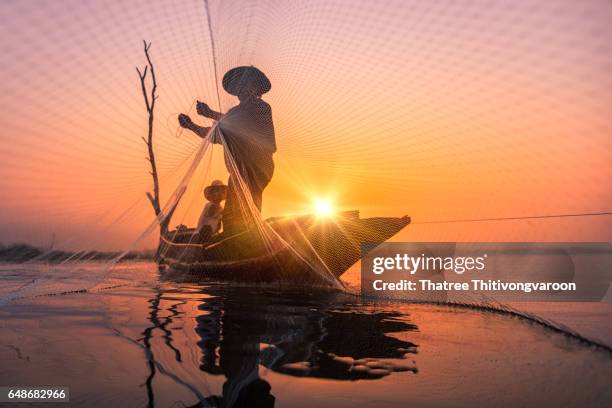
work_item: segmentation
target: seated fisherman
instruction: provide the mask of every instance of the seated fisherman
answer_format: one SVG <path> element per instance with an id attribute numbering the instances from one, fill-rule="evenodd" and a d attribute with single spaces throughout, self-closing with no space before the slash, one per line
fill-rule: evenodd
<path id="1" fill-rule="evenodd" d="M 204 197 L 208 200 L 199 218 L 197 226 L 197 232 L 201 241 L 204 242 L 208 240 L 211 236 L 219 232 L 223 213 L 223 207 L 220 203 L 225 200 L 227 196 L 227 187 L 221 180 L 214 180 L 211 184 L 204 189 Z"/>

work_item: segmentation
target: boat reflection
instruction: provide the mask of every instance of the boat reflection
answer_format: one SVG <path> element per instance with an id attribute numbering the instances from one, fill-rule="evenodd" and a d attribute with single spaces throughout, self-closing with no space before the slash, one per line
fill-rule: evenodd
<path id="1" fill-rule="evenodd" d="M 292 376 L 339 380 L 373 380 L 401 371 L 417 372 L 414 361 L 405 357 L 417 352 L 417 345 L 389 334 L 416 331 L 417 327 L 393 312 L 370 310 L 362 305 L 357 306 L 350 304 L 356 300 L 332 293 L 312 295 L 271 291 L 249 288 L 230 288 L 226 286 L 209 286 L 200 291 L 207 298 L 198 305 L 199 314 L 196 318 L 197 345 L 202 353 L 199 369 L 208 375 L 225 377 L 221 395 L 206 396 L 196 406 L 233 407 L 273 407 L 275 403 L 272 386 L 259 374 L 267 370 Z M 149 321 L 153 325 L 144 331 L 143 343 L 153 359 L 154 353 L 147 338 L 153 329 L 162 330 L 165 346 L 170 348 L 180 363 L 180 353 L 172 342 L 172 332 L 166 326 L 178 317 L 176 305 L 170 306 L 164 319 L 158 318 L 159 299 L 165 295 L 161 291 L 151 302 Z M 155 362 L 149 362 L 150 374 L 146 383 L 149 397 L 149 406 L 154 406 L 154 395 L 152 381 L 155 375 Z"/>

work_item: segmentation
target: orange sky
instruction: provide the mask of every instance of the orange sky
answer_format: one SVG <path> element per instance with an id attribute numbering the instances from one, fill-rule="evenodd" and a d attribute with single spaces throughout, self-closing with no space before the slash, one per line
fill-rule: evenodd
<path id="1" fill-rule="evenodd" d="M 210 2 L 220 75 L 235 65 L 255 64 L 270 77 L 273 87 L 264 99 L 272 105 L 279 149 L 275 176 L 264 196 L 264 216 L 306 211 L 315 196 L 332 196 L 338 208 L 361 209 L 363 215 L 411 215 L 417 220 L 515 216 L 612 210 L 612 147 L 610 114 L 612 81 L 611 4 L 606 1 L 484 1 L 448 2 L 390 1 L 383 7 L 367 1 L 253 2 Z M 134 66 L 143 66 L 142 39 L 150 40 L 160 89 L 154 133 L 164 199 L 172 190 L 200 140 L 186 133 L 177 137 L 176 113 L 188 112 L 196 97 L 216 106 L 212 56 L 203 2 L 128 1 L 0 2 L 0 125 L 0 190 L 0 241 L 48 244 L 53 233 L 64 248 L 126 249 L 152 219 L 152 211 L 143 193 L 151 188 L 142 136 L 146 136 L 146 115 Z M 410 227 L 398 238 L 409 240 L 611 240 L 611 217 L 558 221 L 517 222 Z M 211 160 L 213 172 L 205 179 L 206 157 L 173 223 L 193 224 L 202 205 L 201 188 L 213 178 L 226 178 L 221 152 L 217 147 Z M 224 111 L 238 101 L 221 92 Z M 152 238 L 136 244 L 140 247 L 152 246 Z"/>

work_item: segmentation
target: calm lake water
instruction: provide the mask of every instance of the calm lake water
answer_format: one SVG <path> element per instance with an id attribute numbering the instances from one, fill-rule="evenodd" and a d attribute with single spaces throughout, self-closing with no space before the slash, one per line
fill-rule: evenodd
<path id="1" fill-rule="evenodd" d="M 305 293 L 224 285 L 160 282 L 155 265 L 145 263 L 121 264 L 110 276 L 94 265 L 71 268 L 3 265 L 0 269 L 0 296 L 20 289 L 23 297 L 0 307 L 0 386 L 51 385 L 70 386 L 71 406 L 143 406 L 176 407 L 190 406 L 297 407 L 486 406 L 608 406 L 612 396 L 612 354 L 589 346 L 522 319 L 464 308 L 367 301 L 353 295 Z M 588 327 L 605 326 L 610 320 L 609 305 L 579 313 L 595 322 Z M 86 282 L 97 282 L 96 290 L 86 293 L 36 297 L 52 289 L 60 292 L 80 287 Z"/>

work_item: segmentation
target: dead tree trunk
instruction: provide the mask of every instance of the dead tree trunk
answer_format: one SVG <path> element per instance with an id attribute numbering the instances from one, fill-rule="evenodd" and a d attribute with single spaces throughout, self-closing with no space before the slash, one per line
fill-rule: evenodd
<path id="1" fill-rule="evenodd" d="M 151 168 L 150 173 L 153 180 L 153 192 L 147 192 L 146 194 L 153 208 L 155 215 L 159 219 L 160 233 L 160 238 L 167 234 L 170 217 L 162 215 L 160 200 L 158 175 L 153 144 L 154 114 L 155 103 L 157 99 L 157 83 L 153 64 L 149 52 L 151 44 L 143 40 L 144 48 L 144 52 L 148 63 L 142 71 L 137 67 L 136 69 L 138 73 L 141 85 L 142 92 L 148 116 L 148 129 L 147 138 L 142 138 L 147 146 L 148 152 L 148 160 Z M 151 87 L 150 94 L 147 89 L 146 78 L 149 71 L 151 73 Z M 159 252 L 156 256 L 159 257 Z"/>

